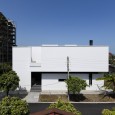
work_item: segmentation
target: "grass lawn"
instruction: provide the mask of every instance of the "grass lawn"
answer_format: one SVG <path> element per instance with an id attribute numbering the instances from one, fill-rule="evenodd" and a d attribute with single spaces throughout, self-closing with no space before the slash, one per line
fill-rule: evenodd
<path id="1" fill-rule="evenodd" d="M 102 95 L 98 94 L 83 94 L 85 95 L 81 94 L 79 95 L 70 95 L 70 101 L 73 102 L 115 102 L 115 94 L 108 95 L 104 95 L 100 94 Z M 39 101 L 42 102 L 54 102 L 59 98 L 60 98 L 64 101 L 68 101 L 68 99 L 67 95 L 57 95 L 49 94 L 51 95 L 45 94 L 41 94 L 39 98 Z"/>

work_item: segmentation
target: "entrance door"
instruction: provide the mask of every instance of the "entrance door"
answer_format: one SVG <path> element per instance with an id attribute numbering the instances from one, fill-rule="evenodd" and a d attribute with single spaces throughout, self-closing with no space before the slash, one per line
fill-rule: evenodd
<path id="1" fill-rule="evenodd" d="M 31 72 L 31 87 L 33 86 L 37 86 L 35 85 L 40 86 L 41 86 L 41 73 L 37 72 Z"/>

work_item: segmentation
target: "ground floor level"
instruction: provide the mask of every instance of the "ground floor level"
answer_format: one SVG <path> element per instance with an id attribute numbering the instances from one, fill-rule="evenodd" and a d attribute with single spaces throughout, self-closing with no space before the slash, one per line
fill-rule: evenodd
<path id="1" fill-rule="evenodd" d="M 48 92 L 47 91 L 51 92 L 52 91 L 58 91 L 67 92 L 67 87 L 65 81 L 67 78 L 67 73 L 60 73 L 52 72 L 54 73 L 48 72 L 49 73 L 43 72 L 30 72 L 30 76 L 29 73 L 27 78 L 27 75 L 25 79 L 24 75 L 21 75 L 20 78 L 20 87 L 23 88 L 24 88 L 29 91 L 32 89 L 33 90 L 37 90 L 42 92 L 44 91 Z M 77 77 L 81 78 L 82 79 L 86 80 L 86 82 L 88 85 L 86 88 L 86 90 L 100 90 L 101 86 L 105 85 L 104 84 L 104 81 L 102 80 L 97 81 L 96 79 L 99 77 L 100 77 L 104 74 L 98 73 L 70 73 L 70 76 Z"/>

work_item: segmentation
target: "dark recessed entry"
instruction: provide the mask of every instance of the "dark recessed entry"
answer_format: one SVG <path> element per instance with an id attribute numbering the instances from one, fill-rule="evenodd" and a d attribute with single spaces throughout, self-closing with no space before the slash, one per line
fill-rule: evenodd
<path id="1" fill-rule="evenodd" d="M 41 73 L 39 72 L 31 72 L 31 86 L 36 85 L 41 85 Z"/>
<path id="2" fill-rule="evenodd" d="M 59 82 L 63 82 L 67 79 L 58 79 Z"/>

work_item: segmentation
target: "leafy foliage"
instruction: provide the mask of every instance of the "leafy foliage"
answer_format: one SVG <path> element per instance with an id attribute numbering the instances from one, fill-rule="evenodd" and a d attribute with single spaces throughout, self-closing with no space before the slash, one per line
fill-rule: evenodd
<path id="1" fill-rule="evenodd" d="M 113 107 L 112 110 L 107 109 L 103 109 L 102 111 L 102 115 L 115 115 L 115 107 Z"/>
<path id="2" fill-rule="evenodd" d="M 102 77 L 96 79 L 98 80 L 104 80 L 106 84 L 103 86 L 106 87 L 108 89 L 112 89 L 114 93 L 115 91 L 115 73 L 107 74 L 109 73 L 103 75 L 105 76 Z"/>
<path id="3" fill-rule="evenodd" d="M 29 114 L 28 103 L 27 105 L 26 101 L 24 101 L 17 97 L 6 97 L 4 98 L 3 98 L 0 104 L 0 115 L 29 115 Z"/>
<path id="4" fill-rule="evenodd" d="M 0 63 L 0 75 L 3 75 L 1 74 L 6 73 L 12 70 L 12 69 L 9 63 L 3 63 L 5 64 Z"/>
<path id="5" fill-rule="evenodd" d="M 62 101 L 61 99 L 57 99 L 59 100 L 55 103 L 50 104 L 49 108 L 55 108 L 66 111 L 67 112 L 71 112 L 76 115 L 81 115 L 81 112 L 76 109 L 71 103 Z"/>
<path id="6" fill-rule="evenodd" d="M 112 115 L 112 113 L 109 109 L 105 109 L 102 111 L 102 115 Z"/>
<path id="7" fill-rule="evenodd" d="M 115 55 L 111 53 L 109 55 L 109 64 L 114 65 L 115 65 Z"/>
<path id="8" fill-rule="evenodd" d="M 65 81 L 67 84 L 67 85 L 69 92 L 72 92 L 73 94 L 80 93 L 81 90 L 85 89 L 87 85 L 86 81 L 81 79 L 77 77 L 68 77 L 70 78 Z"/>
<path id="9" fill-rule="evenodd" d="M 0 76 L 0 90 L 2 90 L 6 92 L 8 96 L 10 90 L 15 90 L 18 86 L 19 88 L 19 78 L 15 72 L 14 71 L 10 71 L 7 73 L 5 73 Z"/>

